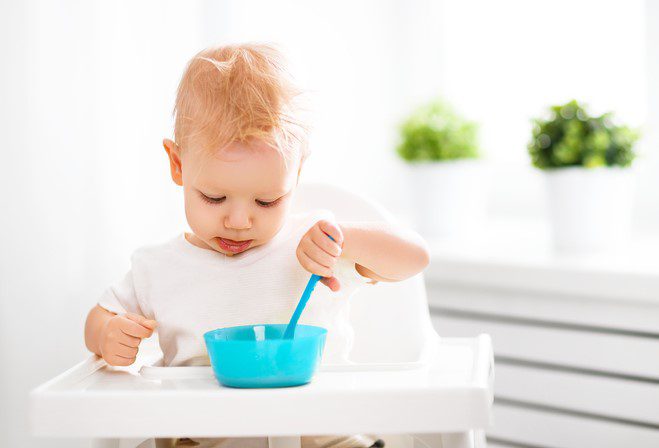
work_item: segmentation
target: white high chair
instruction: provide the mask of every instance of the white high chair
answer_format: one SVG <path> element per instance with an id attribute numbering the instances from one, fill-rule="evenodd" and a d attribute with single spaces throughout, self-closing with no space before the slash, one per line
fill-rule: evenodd
<path id="1" fill-rule="evenodd" d="M 155 446 L 151 438 L 183 437 L 245 437 L 268 436 L 270 448 L 300 448 L 300 435 L 359 434 L 412 434 L 415 447 L 470 448 L 485 447 L 484 429 L 489 425 L 493 395 L 493 356 L 490 338 L 486 334 L 475 338 L 439 338 L 431 324 L 422 274 L 405 281 L 364 287 L 352 299 L 351 318 L 355 331 L 355 343 L 351 358 L 357 364 L 349 366 L 326 366 L 317 373 L 311 383 L 302 387 L 271 389 L 233 389 L 220 386 L 212 375 L 211 367 L 153 367 L 161 354 L 157 348 L 141 348 L 137 361 L 131 367 L 112 367 L 94 355 L 32 391 L 30 399 L 32 428 L 35 435 L 51 437 L 91 437 L 95 448 L 126 448 Z M 293 209 L 326 208 L 332 210 L 339 221 L 393 220 L 390 214 L 371 201 L 335 186 L 321 185 L 299 185 Z M 386 448 L 399 448 L 388 443 Z"/>

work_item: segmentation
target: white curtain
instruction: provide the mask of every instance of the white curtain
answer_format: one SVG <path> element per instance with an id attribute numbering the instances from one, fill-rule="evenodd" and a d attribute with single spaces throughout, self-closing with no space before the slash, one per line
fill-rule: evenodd
<path id="1" fill-rule="evenodd" d="M 2 66 L 1 107 L 3 170 L 2 181 L 2 278 L 0 306 L 1 412 L 2 446 L 87 446 L 83 440 L 39 440 L 28 437 L 27 394 L 31 388 L 87 357 L 83 339 L 85 314 L 105 287 L 127 269 L 130 252 L 136 245 L 158 240 L 182 227 L 180 195 L 168 179 L 166 158 L 160 142 L 169 132 L 173 93 L 186 58 L 202 44 L 202 3 L 142 2 L 33 1 L 0 4 Z"/>

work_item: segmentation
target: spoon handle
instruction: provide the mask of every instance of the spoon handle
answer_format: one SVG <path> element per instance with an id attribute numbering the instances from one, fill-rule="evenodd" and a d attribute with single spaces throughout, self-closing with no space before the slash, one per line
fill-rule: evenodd
<path id="1" fill-rule="evenodd" d="M 302 296 L 300 300 L 288 325 L 284 334 L 284 339 L 292 339 L 294 336 L 295 329 L 298 321 L 316 285 L 321 277 L 316 274 L 312 274 L 306 286 Z"/>
<path id="2" fill-rule="evenodd" d="M 306 286 L 301 298 L 287 327 L 284 334 L 284 339 L 292 339 L 294 336 L 296 326 L 301 314 L 305 307 L 315 287 L 318 282 L 322 277 L 316 274 L 312 274 Z M 330 235 L 326 235 L 333 241 L 336 241 Z"/>

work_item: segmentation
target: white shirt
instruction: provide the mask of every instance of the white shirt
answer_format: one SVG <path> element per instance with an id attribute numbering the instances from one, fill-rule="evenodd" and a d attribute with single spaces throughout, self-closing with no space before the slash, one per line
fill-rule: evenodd
<path id="1" fill-rule="evenodd" d="M 228 256 L 213 250 L 200 248 L 187 241 L 184 232 L 163 244 L 140 247 L 131 256 L 131 269 L 122 280 L 107 289 L 98 303 L 102 308 L 117 314 L 128 312 L 136 313 L 158 322 L 158 336 L 165 366 L 208 365 L 209 361 L 203 338 L 205 332 L 218 328 L 241 325 L 277 323 L 288 323 L 311 275 L 298 262 L 295 251 L 302 236 L 320 219 L 333 219 L 333 213 L 327 210 L 317 210 L 301 214 L 289 214 L 279 232 L 269 242 L 239 254 Z M 348 357 L 353 341 L 353 332 L 349 319 L 350 297 L 362 285 L 371 282 L 356 271 L 354 263 L 340 256 L 334 271 L 341 284 L 341 289 L 335 293 L 319 282 L 299 320 L 301 324 L 318 325 L 328 330 L 322 364 L 343 364 L 349 362 Z"/>

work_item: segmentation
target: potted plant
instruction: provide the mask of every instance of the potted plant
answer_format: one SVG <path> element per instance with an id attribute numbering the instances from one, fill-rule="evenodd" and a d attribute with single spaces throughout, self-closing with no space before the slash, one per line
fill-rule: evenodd
<path id="1" fill-rule="evenodd" d="M 410 167 L 410 179 L 414 190 L 411 195 L 418 230 L 428 236 L 446 237 L 469 234 L 481 222 L 484 215 L 484 200 L 481 187 L 481 175 L 478 161 L 479 155 L 476 124 L 463 118 L 445 101 L 437 99 L 417 108 L 400 126 L 400 142 L 397 148 L 397 153 Z"/>
<path id="2" fill-rule="evenodd" d="M 614 124 L 612 112 L 597 116 L 590 116 L 584 107 L 574 100 L 565 104 L 550 107 L 548 119 L 534 119 L 533 136 L 528 147 L 533 165 L 544 171 L 547 182 L 549 213 L 555 246 L 560 250 L 587 251 L 618 247 L 625 244 L 630 238 L 633 191 L 633 178 L 630 167 L 635 155 L 633 147 L 639 134 L 626 126 Z"/>

